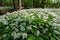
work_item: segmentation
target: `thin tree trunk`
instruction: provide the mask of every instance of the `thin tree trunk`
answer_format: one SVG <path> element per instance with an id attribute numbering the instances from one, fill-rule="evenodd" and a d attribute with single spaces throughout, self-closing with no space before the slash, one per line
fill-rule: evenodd
<path id="1" fill-rule="evenodd" d="M 15 0 L 13 0 L 14 11 L 15 10 L 17 10 L 16 3 L 15 5 Z"/>
<path id="2" fill-rule="evenodd" d="M 45 6 L 45 1 L 47 0 L 42 0 L 41 5 L 42 8 L 46 7 Z"/>
<path id="3" fill-rule="evenodd" d="M 2 0 L 0 0 L 0 6 L 2 6 Z"/>
<path id="4" fill-rule="evenodd" d="M 18 0 L 18 9 L 21 10 L 21 0 Z"/>

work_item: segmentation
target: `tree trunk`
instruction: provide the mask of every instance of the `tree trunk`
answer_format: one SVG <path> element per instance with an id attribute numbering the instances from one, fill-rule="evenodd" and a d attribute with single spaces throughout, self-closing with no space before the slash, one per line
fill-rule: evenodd
<path id="1" fill-rule="evenodd" d="M 45 1 L 47 0 L 42 0 L 41 5 L 42 8 L 44 8 L 46 3 Z"/>
<path id="2" fill-rule="evenodd" d="M 16 3 L 15 5 L 15 0 L 13 0 L 14 11 L 15 10 L 17 10 Z"/>
<path id="3" fill-rule="evenodd" d="M 0 6 L 2 6 L 2 0 L 0 0 Z"/>
<path id="4" fill-rule="evenodd" d="M 21 0 L 18 0 L 18 9 L 21 10 Z"/>

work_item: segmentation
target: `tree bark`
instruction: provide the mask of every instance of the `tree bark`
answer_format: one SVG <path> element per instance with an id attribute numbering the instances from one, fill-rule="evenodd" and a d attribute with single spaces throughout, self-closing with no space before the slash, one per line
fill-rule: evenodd
<path id="1" fill-rule="evenodd" d="M 14 11 L 15 10 L 17 10 L 16 3 L 15 5 L 15 0 L 13 0 Z"/>
<path id="2" fill-rule="evenodd" d="M 44 2 L 47 0 L 42 0 L 41 5 L 42 8 L 44 8 L 46 3 Z"/>
<path id="3" fill-rule="evenodd" d="M 21 10 L 21 0 L 18 0 L 18 9 Z"/>
<path id="4" fill-rule="evenodd" d="M 0 0 L 0 6 L 2 6 L 2 0 Z"/>

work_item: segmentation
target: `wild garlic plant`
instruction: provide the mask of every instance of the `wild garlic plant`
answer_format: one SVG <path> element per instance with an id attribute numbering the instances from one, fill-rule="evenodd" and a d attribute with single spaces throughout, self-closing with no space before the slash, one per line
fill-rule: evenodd
<path id="1" fill-rule="evenodd" d="M 7 14 L 0 17 L 0 40 L 60 40 L 60 29 L 54 28 L 56 27 L 52 25 L 55 21 L 54 20 L 56 17 L 55 13 L 53 16 L 53 14 L 54 12 L 41 9 L 42 10 L 36 9 L 32 10 L 34 9 L 28 9 L 30 10 L 26 10 L 16 11 L 11 13 L 7 13 Z"/>

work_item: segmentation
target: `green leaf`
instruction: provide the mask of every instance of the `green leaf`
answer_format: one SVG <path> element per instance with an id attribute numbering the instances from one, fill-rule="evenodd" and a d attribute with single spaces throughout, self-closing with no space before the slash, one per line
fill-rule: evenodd
<path id="1" fill-rule="evenodd" d="M 36 37 L 31 35 L 26 39 L 29 40 L 34 40 L 35 38 Z"/>
<path id="2" fill-rule="evenodd" d="M 53 37 L 51 37 L 51 40 L 57 40 Z"/>
<path id="3" fill-rule="evenodd" d="M 41 37 L 37 37 L 36 40 L 43 40 L 43 38 Z"/>

